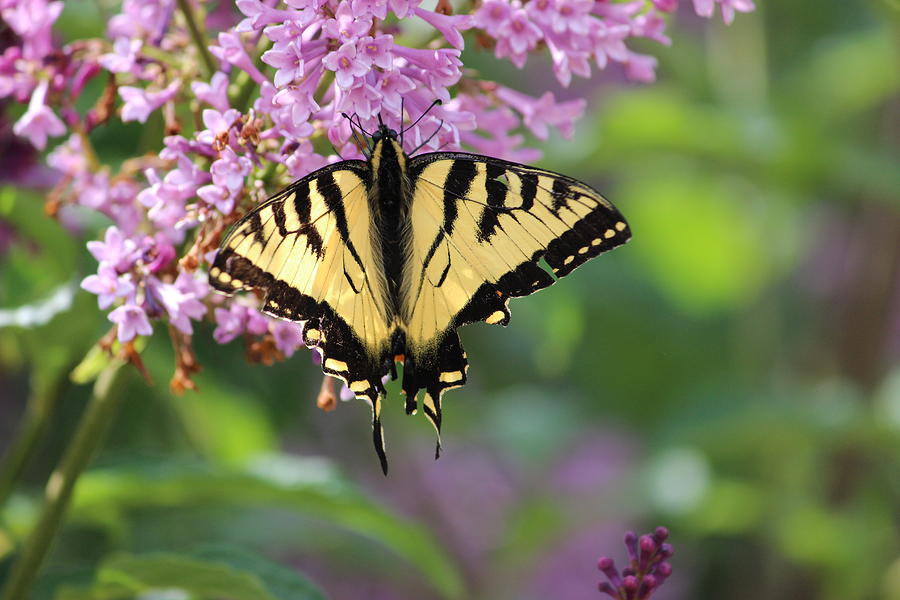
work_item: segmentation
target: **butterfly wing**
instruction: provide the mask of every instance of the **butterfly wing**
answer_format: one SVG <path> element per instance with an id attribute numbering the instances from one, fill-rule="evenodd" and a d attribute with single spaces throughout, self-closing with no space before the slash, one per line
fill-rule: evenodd
<path id="1" fill-rule="evenodd" d="M 321 350 L 323 371 L 344 381 L 355 394 L 372 405 L 375 443 L 382 465 L 386 469 L 380 420 L 380 395 L 383 390 L 382 377 L 391 361 L 388 350 L 393 320 L 388 303 L 377 235 L 373 235 L 371 214 L 367 195 L 368 165 L 361 161 L 345 161 L 317 171 L 291 185 L 248 213 L 227 236 L 210 270 L 210 282 L 217 290 L 230 294 L 239 290 L 258 289 L 264 296 L 263 312 L 292 321 L 304 321 L 303 335 L 306 344 Z"/>
<path id="2" fill-rule="evenodd" d="M 410 208 L 411 240 L 402 296 L 402 320 L 406 324 L 407 356 L 403 386 L 408 398 L 425 388 L 424 410 L 439 432 L 441 417 L 441 395 L 445 390 L 465 384 L 467 362 L 455 328 L 476 321 L 507 325 L 509 319 L 508 298 L 528 295 L 553 283 L 556 279 L 538 263 L 545 260 L 557 279 L 566 275 L 586 261 L 627 241 L 631 234 L 625 219 L 609 201 L 585 183 L 553 172 L 483 156 L 461 153 L 430 153 L 414 157 L 410 163 L 410 176 L 414 189 Z"/>

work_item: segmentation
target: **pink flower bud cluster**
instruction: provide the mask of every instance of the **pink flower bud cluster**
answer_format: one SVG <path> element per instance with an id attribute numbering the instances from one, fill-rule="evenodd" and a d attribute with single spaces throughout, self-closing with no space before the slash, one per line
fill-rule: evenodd
<path id="1" fill-rule="evenodd" d="M 619 62 L 633 80 L 652 81 L 656 59 L 631 51 L 627 41 L 640 36 L 666 43 L 664 14 L 677 8 L 678 0 L 485 0 L 456 15 L 450 0 L 441 0 L 430 10 L 418 0 L 237 0 L 235 4 L 202 0 L 125 0 L 106 25 L 106 38 L 73 40 L 59 46 L 63 32 L 53 30 L 64 6 L 59 0 L 0 0 L 0 18 L 8 31 L 0 45 L 0 97 L 28 105 L 12 129 L 40 150 L 56 138 L 66 136 L 48 156 L 48 164 L 61 174 L 51 196 L 58 208 L 76 204 L 105 215 L 111 222 L 103 242 L 90 242 L 99 269 L 81 284 L 97 296 L 123 343 L 151 332 L 154 320 L 162 320 L 181 335 L 190 336 L 194 320 L 211 319 L 216 323 L 214 337 L 223 344 L 239 336 L 264 341 L 287 357 L 302 344 L 296 324 L 273 322 L 254 313 L 254 298 L 224 299 L 210 293 L 203 272 L 227 227 L 263 198 L 286 183 L 338 159 L 362 156 L 343 113 L 357 116 L 362 127 L 374 130 L 379 116 L 396 129 L 421 117 L 437 98 L 443 102 L 405 132 L 406 150 L 466 149 L 528 163 L 540 157 L 536 150 L 522 147 L 524 129 L 544 140 L 554 128 L 568 137 L 587 106 L 583 99 L 559 101 L 550 90 L 536 97 L 465 71 L 461 53 L 466 43 L 492 52 L 522 68 L 531 54 L 548 54 L 559 82 L 568 86 L 572 74 L 589 77 L 592 63 L 600 68 Z M 166 134 L 156 155 L 135 156 L 115 169 L 100 162 L 90 142 L 92 131 L 112 120 L 162 124 Z M 708 17 L 718 3 L 726 21 L 753 7 L 751 0 L 693 0 L 697 12 Z M 95 98 L 81 99 L 92 79 Z"/>
<path id="2" fill-rule="evenodd" d="M 626 533 L 624 541 L 628 552 L 628 565 L 619 571 L 610 557 L 601 557 L 598 562 L 598 568 L 609 580 L 598 584 L 598 590 L 616 600 L 648 600 L 672 573 L 671 565 L 667 561 L 673 554 L 672 546 L 666 542 L 668 531 L 665 527 L 658 527 L 653 534 L 638 536 L 630 531 Z"/>

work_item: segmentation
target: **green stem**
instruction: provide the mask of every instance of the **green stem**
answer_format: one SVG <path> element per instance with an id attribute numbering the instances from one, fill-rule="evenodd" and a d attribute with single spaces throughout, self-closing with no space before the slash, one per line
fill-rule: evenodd
<path id="1" fill-rule="evenodd" d="M 113 384 L 122 362 L 114 362 L 101 373 L 95 385 L 93 395 L 76 431 L 57 468 L 50 476 L 45 491 L 45 502 L 37 523 L 29 536 L 11 569 L 9 577 L 0 595 L 0 600 L 23 600 L 29 597 L 29 591 L 47 555 L 67 509 L 76 483 L 99 445 L 107 426 L 112 419 L 121 397 L 113 393 Z"/>
<path id="2" fill-rule="evenodd" d="M 40 404 L 41 400 L 32 395 L 22 422 L 18 425 L 15 437 L 9 447 L 0 464 L 0 507 L 5 505 L 28 460 L 32 454 L 45 427 L 47 413 L 34 408 L 34 404 Z"/>
<path id="3" fill-rule="evenodd" d="M 178 5 L 185 18 L 190 34 L 202 58 L 205 68 L 204 75 L 208 80 L 217 69 L 213 57 L 209 51 L 208 47 L 208 43 L 195 18 L 192 10 L 187 0 L 178 0 Z"/>

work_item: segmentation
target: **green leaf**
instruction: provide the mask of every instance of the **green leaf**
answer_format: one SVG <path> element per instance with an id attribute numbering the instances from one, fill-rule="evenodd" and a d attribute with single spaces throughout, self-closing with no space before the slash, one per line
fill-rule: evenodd
<path id="1" fill-rule="evenodd" d="M 228 469 L 176 463 L 155 463 L 150 469 L 126 468 L 90 471 L 81 477 L 73 501 L 71 518 L 96 521 L 96 516 L 149 507 L 278 507 L 316 518 L 375 540 L 416 567 L 429 583 L 446 598 L 460 598 L 463 594 L 463 583 L 455 564 L 425 528 L 400 518 L 381 507 L 340 476 L 328 462 L 320 459 L 300 459 L 284 456 L 260 458 L 245 469 Z"/>
<path id="2" fill-rule="evenodd" d="M 239 547 L 224 545 L 211 545 L 199 548 L 191 553 L 192 556 L 217 563 L 226 564 L 235 569 L 256 575 L 271 595 L 278 600 L 325 600 L 325 595 L 317 586 L 294 570 L 269 560 L 262 556 Z"/>
<path id="3" fill-rule="evenodd" d="M 104 562 L 97 571 L 94 584 L 86 587 L 64 586 L 57 593 L 54 600 L 123 600 L 135 598 L 142 600 L 172 600 L 176 599 L 195 600 L 325 600 L 324 594 L 312 583 L 295 571 L 245 549 L 217 546 L 186 553 L 160 553 L 116 556 Z"/>
<path id="4" fill-rule="evenodd" d="M 102 592 L 96 597 L 105 598 L 126 598 L 156 590 L 180 590 L 204 599 L 215 600 L 277 600 L 268 591 L 257 576 L 235 569 L 228 565 L 198 559 L 181 555 L 165 553 L 142 556 L 122 556 L 111 559 L 102 565 L 97 576 L 98 586 Z"/>

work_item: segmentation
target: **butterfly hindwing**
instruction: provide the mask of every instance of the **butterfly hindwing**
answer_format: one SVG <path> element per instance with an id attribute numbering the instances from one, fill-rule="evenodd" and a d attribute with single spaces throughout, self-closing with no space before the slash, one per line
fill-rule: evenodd
<path id="1" fill-rule="evenodd" d="M 305 343 L 320 350 L 323 371 L 343 380 L 354 393 L 372 405 L 376 448 L 385 467 L 380 418 L 382 383 L 391 332 L 391 317 L 386 309 L 386 294 L 377 235 L 374 235 L 367 190 L 368 164 L 362 161 L 347 161 L 317 171 L 293 184 L 257 207 L 238 223 L 225 240 L 210 270 L 210 282 L 219 291 L 230 293 L 243 289 L 258 289 L 264 296 L 263 310 L 271 315 L 293 321 L 305 321 L 303 335 Z"/>
<path id="2" fill-rule="evenodd" d="M 411 234 L 410 255 L 407 259 L 402 304 L 409 350 L 416 367 L 415 378 L 403 386 L 408 394 L 424 387 L 436 406 L 434 413 L 439 416 L 441 392 L 465 383 L 465 356 L 454 330 L 464 324 L 477 321 L 506 325 L 509 321 L 508 300 L 543 289 L 584 262 L 627 241 L 631 235 L 625 219 L 605 198 L 586 184 L 557 173 L 492 158 L 464 153 L 431 153 L 414 157 L 409 164 L 413 191 L 410 209 Z M 539 264 L 545 260 L 554 276 Z"/>

